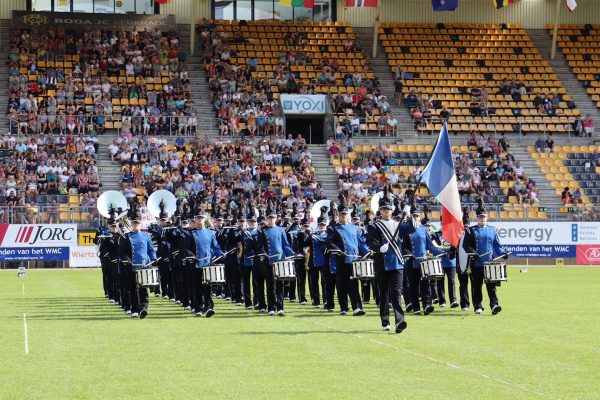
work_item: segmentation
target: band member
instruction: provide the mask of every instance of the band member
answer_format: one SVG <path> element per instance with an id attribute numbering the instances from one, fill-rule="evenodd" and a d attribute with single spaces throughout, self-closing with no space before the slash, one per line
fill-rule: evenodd
<path id="1" fill-rule="evenodd" d="M 371 292 L 371 287 L 373 287 L 373 292 L 375 299 L 376 304 L 379 304 L 379 298 L 377 286 L 375 280 L 367 280 L 365 281 L 359 281 L 359 285 L 361 290 L 361 296 L 363 304 L 370 304 Z M 358 216 L 357 207 L 352 210 L 352 224 L 353 224 L 360 228 L 365 236 L 366 237 L 368 225 L 371 223 L 370 218 L 370 213 L 368 210 L 365 214 L 365 222 L 364 226 Z"/>
<path id="2" fill-rule="evenodd" d="M 164 215 L 159 218 L 159 225 L 152 224 L 148 230 L 157 246 L 157 256 L 161 259 L 158 261 L 158 265 L 160 276 L 160 288 L 164 299 L 174 301 L 173 279 L 171 265 L 173 257 L 171 244 L 173 242 L 171 237 L 173 233 L 173 228 L 169 226 L 168 218 Z"/>
<path id="3" fill-rule="evenodd" d="M 259 312 L 264 312 L 265 303 L 263 290 L 265 281 L 267 288 L 267 303 L 270 316 L 275 315 L 275 311 L 280 317 L 285 315 L 283 303 L 283 282 L 279 281 L 275 283 L 272 266 L 274 262 L 283 260 L 286 256 L 290 257 L 295 255 L 289 244 L 284 229 L 276 225 L 277 217 L 276 212 L 269 209 L 267 211 L 267 225 L 263 228 L 259 229 L 255 243 L 255 253 L 258 257 L 257 281 Z"/>
<path id="4" fill-rule="evenodd" d="M 108 226 L 97 230 L 94 242 L 98 247 L 98 253 L 101 263 L 103 278 L 104 293 L 110 303 L 119 302 L 120 298 L 117 265 L 118 246 L 117 223 L 112 223 Z"/>
<path id="5" fill-rule="evenodd" d="M 473 255 L 468 256 L 462 260 L 468 265 L 459 265 L 458 271 L 458 294 L 460 298 L 460 308 L 464 311 L 469 311 L 469 307 L 471 304 L 469 300 L 469 275 L 471 267 L 473 263 Z M 467 253 L 475 254 L 475 249 L 472 244 L 475 243 L 474 230 L 475 227 L 470 226 L 471 221 L 469 217 L 469 209 L 465 206 L 463 209 L 463 225 L 465 228 L 461 244 L 463 250 Z M 458 259 L 460 263 L 460 257 Z"/>
<path id="6" fill-rule="evenodd" d="M 256 298 L 256 288 L 254 282 L 253 270 L 254 266 L 254 242 L 258 233 L 256 217 L 252 216 L 247 217 L 247 220 L 239 221 L 240 226 L 242 250 L 240 261 L 242 276 L 242 288 L 245 308 L 251 311 L 254 307 L 255 301 L 253 302 L 251 295 L 253 293 Z"/>
<path id="7" fill-rule="evenodd" d="M 287 232 L 290 246 L 295 254 L 302 255 L 307 239 L 306 235 L 304 233 L 305 226 L 300 224 L 302 220 L 296 210 L 292 210 L 292 214 L 293 222 Z M 300 304 L 305 305 L 307 304 L 306 295 L 306 276 L 305 257 L 300 257 L 294 261 L 296 276 L 296 282 L 291 284 L 289 294 L 290 302 L 294 302 L 296 297 L 295 294 L 294 285 L 297 285 L 297 293 Z"/>
<path id="8" fill-rule="evenodd" d="M 350 279 L 352 274 L 352 262 L 367 254 L 368 250 L 362 230 L 355 225 L 349 223 L 350 219 L 349 210 L 345 203 L 345 196 L 341 194 L 341 203 L 338 209 L 339 219 L 339 223 L 328 228 L 328 233 L 327 240 L 329 253 L 335 255 L 336 259 L 338 290 L 338 301 L 340 305 L 340 315 L 347 316 L 348 308 L 348 295 L 350 299 L 353 311 L 353 315 L 360 316 L 365 314 L 358 291 L 358 283 Z"/>
<path id="9" fill-rule="evenodd" d="M 309 271 L 310 277 L 309 281 L 312 304 L 315 308 L 320 308 L 321 304 L 320 290 L 319 285 L 319 280 L 321 280 L 321 288 L 323 295 L 323 302 L 326 303 L 326 274 L 325 269 L 328 269 L 328 258 L 325 254 L 327 233 L 327 220 L 322 209 L 321 214 L 317 220 L 318 225 L 317 232 L 311 235 L 307 257 L 310 260 L 309 265 Z"/>
<path id="10" fill-rule="evenodd" d="M 426 260 L 428 256 L 427 251 L 435 255 L 439 255 L 443 253 L 441 250 L 434 246 L 427 228 L 421 224 L 421 214 L 418 208 L 414 204 L 411 208 L 411 220 L 407 223 L 403 224 L 401 234 L 403 239 L 402 243 L 407 261 L 406 266 L 408 270 L 411 301 L 414 315 L 421 315 L 421 308 L 419 304 L 419 297 L 421 300 L 424 314 L 427 315 L 434 311 L 431 298 L 430 285 L 428 280 L 423 280 L 421 275 L 420 262 Z"/>
<path id="11" fill-rule="evenodd" d="M 174 285 L 176 299 L 176 303 L 181 305 L 185 310 L 192 310 L 191 304 L 193 273 L 195 269 L 195 264 L 194 260 L 196 253 L 195 242 L 192 233 L 191 225 L 188 214 L 182 217 L 181 225 L 174 233 L 174 241 L 177 245 L 175 261 L 175 267 L 173 271 L 175 276 Z"/>
<path id="12" fill-rule="evenodd" d="M 214 305 L 211 296 L 211 288 L 210 284 L 204 282 L 203 273 L 203 268 L 212 264 L 214 257 L 223 256 L 224 254 L 219 245 L 214 231 L 207 228 L 206 225 L 207 214 L 201 211 L 195 218 L 196 229 L 192 233 L 195 241 L 196 251 L 196 257 L 194 283 L 193 308 L 197 317 L 204 315 L 208 318 L 214 315 Z"/>
<path id="13" fill-rule="evenodd" d="M 442 232 L 438 231 L 432 235 L 432 239 L 438 247 L 448 248 L 445 255 L 441 257 L 441 264 L 444 274 L 442 278 L 434 282 L 439 305 L 442 308 L 446 306 L 446 299 L 445 282 L 447 278 L 447 285 L 449 300 L 451 304 L 451 308 L 455 308 L 459 306 L 456 300 L 455 280 L 456 276 L 457 249 L 443 242 L 442 236 Z M 440 218 L 440 227 L 441 225 L 441 216 Z"/>
<path id="14" fill-rule="evenodd" d="M 387 197 L 383 196 L 379 201 L 379 208 L 381 215 L 381 219 L 369 225 L 367 229 L 367 242 L 374 255 L 374 266 L 376 279 L 380 290 L 380 316 L 383 330 L 390 331 L 389 308 L 390 299 L 394 310 L 395 322 L 395 332 L 400 334 L 407 326 L 401 304 L 404 266 L 405 261 L 402 254 L 401 227 L 400 223 L 392 219 L 393 205 Z"/>
<path id="15" fill-rule="evenodd" d="M 132 231 L 126 234 L 124 240 L 120 240 L 119 251 L 119 257 L 125 268 L 130 268 L 132 273 L 130 274 L 129 287 L 131 304 L 132 318 L 146 318 L 148 311 L 148 292 L 146 288 L 141 287 L 137 287 L 135 272 L 136 269 L 145 267 L 151 262 L 156 260 L 156 254 L 153 247 L 150 235 L 146 232 L 141 232 L 141 221 L 137 215 L 132 222 Z"/>
<path id="16" fill-rule="evenodd" d="M 471 272 L 471 280 L 473 299 L 473 303 L 476 314 L 480 315 L 483 311 L 482 303 L 483 297 L 482 292 L 482 288 L 484 277 L 484 263 L 501 257 L 507 259 L 508 255 L 501 245 L 495 227 L 487 225 L 488 214 L 483 205 L 482 199 L 476 212 L 478 225 L 473 228 L 473 238 L 474 242 L 464 244 L 466 246 L 475 248 L 475 262 Z M 498 302 L 495 284 L 486 282 L 486 287 L 493 316 L 497 314 L 502 310 Z"/>

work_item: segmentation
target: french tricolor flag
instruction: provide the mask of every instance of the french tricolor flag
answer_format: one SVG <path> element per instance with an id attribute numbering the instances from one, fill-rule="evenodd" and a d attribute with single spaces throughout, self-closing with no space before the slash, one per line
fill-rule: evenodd
<path id="1" fill-rule="evenodd" d="M 461 236 L 464 230 L 462 222 L 462 213 L 451 147 L 446 123 L 444 123 L 427 165 L 424 170 L 420 178 L 427 186 L 429 190 L 442 205 L 442 235 L 444 240 L 457 248 Z"/>

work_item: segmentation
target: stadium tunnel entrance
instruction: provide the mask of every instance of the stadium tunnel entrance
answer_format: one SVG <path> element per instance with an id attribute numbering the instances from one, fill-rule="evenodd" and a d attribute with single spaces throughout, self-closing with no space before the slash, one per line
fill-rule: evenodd
<path id="1" fill-rule="evenodd" d="M 299 133 L 305 139 L 307 144 L 323 144 L 326 142 L 324 126 L 324 119 L 322 115 L 295 115 L 286 117 L 286 132 L 292 134 L 295 138 Z"/>

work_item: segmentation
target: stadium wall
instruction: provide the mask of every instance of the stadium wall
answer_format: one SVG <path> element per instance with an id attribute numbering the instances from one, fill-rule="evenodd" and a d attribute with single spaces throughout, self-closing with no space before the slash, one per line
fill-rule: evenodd
<path id="1" fill-rule="evenodd" d="M 431 1 L 425 0 L 379 0 L 380 4 L 379 16 L 381 22 L 423 22 L 446 23 L 507 23 L 520 24 L 529 29 L 544 29 L 546 24 L 554 22 L 556 0 L 522 0 L 496 11 L 491 0 L 459 0 L 459 7 L 454 12 L 433 12 Z M 563 2 L 561 16 L 561 24 L 596 23 L 600 20 L 600 2 L 596 0 L 578 0 L 578 6 L 575 12 L 569 14 Z M 373 27 L 378 11 L 374 8 L 344 8 L 344 0 L 338 0 L 337 16 L 339 21 L 349 21 L 352 27 Z"/>
<path id="2" fill-rule="evenodd" d="M 0 0 L 0 19 L 12 19 L 12 10 L 26 10 L 26 0 Z"/>
<path id="3" fill-rule="evenodd" d="M 176 16 L 176 20 L 178 24 L 188 24 L 203 17 L 210 18 L 211 16 L 211 0 L 196 0 L 195 10 L 190 10 L 192 0 L 174 0 L 165 4 L 161 4 L 160 9 L 160 14 L 171 14 Z"/>

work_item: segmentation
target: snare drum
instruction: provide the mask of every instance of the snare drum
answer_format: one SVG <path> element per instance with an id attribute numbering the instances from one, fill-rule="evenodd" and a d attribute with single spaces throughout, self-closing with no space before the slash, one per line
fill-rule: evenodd
<path id="1" fill-rule="evenodd" d="M 507 281 L 507 274 L 506 263 L 502 262 L 484 262 L 484 281 L 490 283 L 498 283 L 503 281 Z"/>
<path id="2" fill-rule="evenodd" d="M 374 279 L 375 276 L 374 271 L 374 264 L 372 260 L 361 260 L 352 262 L 352 268 L 353 270 L 352 279 L 367 280 Z"/>
<path id="3" fill-rule="evenodd" d="M 284 261 L 278 261 L 273 263 L 273 273 L 275 278 L 281 280 L 291 280 L 296 279 L 296 277 L 294 261 L 290 260 L 286 260 Z"/>
<path id="4" fill-rule="evenodd" d="M 203 283 L 208 284 L 225 284 L 225 276 L 224 265 L 216 264 L 218 265 L 211 265 L 203 267 Z"/>
<path id="5" fill-rule="evenodd" d="M 139 268 L 135 270 L 136 280 L 138 286 L 143 287 L 154 287 L 160 285 L 159 275 L 159 271 L 157 267 L 149 267 L 147 268 Z"/>
<path id="6" fill-rule="evenodd" d="M 433 258 L 435 259 L 425 260 L 420 263 L 422 279 L 425 280 L 436 280 L 443 279 L 444 275 L 440 258 Z"/>

